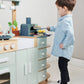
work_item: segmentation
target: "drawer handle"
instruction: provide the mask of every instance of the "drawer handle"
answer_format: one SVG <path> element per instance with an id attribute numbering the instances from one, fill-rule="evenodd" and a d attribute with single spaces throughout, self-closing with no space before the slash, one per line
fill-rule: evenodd
<path id="1" fill-rule="evenodd" d="M 46 75 L 41 76 L 44 78 L 45 76 Z"/>
<path id="2" fill-rule="evenodd" d="M 42 42 L 42 44 L 45 44 L 45 42 Z"/>
<path id="3" fill-rule="evenodd" d="M 42 53 L 42 55 L 45 55 L 45 53 Z"/>
<path id="4" fill-rule="evenodd" d="M 45 66 L 45 64 L 42 64 L 42 66 Z"/>
<path id="5" fill-rule="evenodd" d="M 32 72 L 31 67 L 31 62 L 29 62 L 29 73 L 31 73 Z"/>
<path id="6" fill-rule="evenodd" d="M 24 74 L 27 75 L 27 63 L 25 63 L 24 68 L 25 66 L 24 70 Z"/>
<path id="7" fill-rule="evenodd" d="M 3 63 L 5 63 L 9 61 L 9 58 L 2 58 L 4 59 L 0 59 L 0 64 Z"/>
<path id="8" fill-rule="evenodd" d="M 10 72 L 8 68 L 6 69 L 0 70 L 0 75 L 3 74 Z"/>

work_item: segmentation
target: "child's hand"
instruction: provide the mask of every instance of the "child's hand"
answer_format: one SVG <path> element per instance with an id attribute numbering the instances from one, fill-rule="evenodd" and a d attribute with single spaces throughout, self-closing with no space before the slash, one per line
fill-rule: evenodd
<path id="1" fill-rule="evenodd" d="M 50 27 L 48 25 L 47 30 L 50 31 Z"/>
<path id="2" fill-rule="evenodd" d="M 60 44 L 60 48 L 63 49 L 63 44 Z"/>

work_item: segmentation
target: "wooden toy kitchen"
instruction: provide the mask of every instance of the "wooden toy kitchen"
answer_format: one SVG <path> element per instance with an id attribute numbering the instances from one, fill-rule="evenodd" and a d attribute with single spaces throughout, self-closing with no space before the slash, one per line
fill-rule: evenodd
<path id="1" fill-rule="evenodd" d="M 12 11 L 12 22 L 8 22 L 9 28 L 9 29 L 6 34 L 2 34 L 4 33 L 0 31 L 0 84 L 47 84 L 48 79 L 50 76 L 50 75 L 47 71 L 47 70 L 50 66 L 49 62 L 48 64 L 47 62 L 47 58 L 51 57 L 49 56 L 51 55 L 47 54 L 47 48 L 51 47 L 49 46 L 51 45 L 47 45 L 47 37 L 51 36 L 51 35 L 46 33 L 46 28 L 42 28 L 36 24 L 31 24 L 31 17 L 27 17 L 26 20 L 26 24 L 21 24 L 20 29 L 19 31 L 18 28 L 16 18 L 16 6 L 19 5 L 19 4 L 21 0 L 2 0 L 5 1 L 11 1 L 12 5 L 11 7 Z M 0 9 L 2 9 L 6 8 L 4 4 L 0 4 Z M 1 30 L 1 26 L 0 28 Z"/>

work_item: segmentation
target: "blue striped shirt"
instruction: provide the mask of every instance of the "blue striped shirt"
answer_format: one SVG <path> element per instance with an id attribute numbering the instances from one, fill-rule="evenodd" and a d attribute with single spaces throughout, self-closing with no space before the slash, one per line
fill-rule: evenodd
<path id="1" fill-rule="evenodd" d="M 54 56 L 58 57 L 62 57 L 66 58 L 70 60 L 72 56 L 74 47 L 74 43 L 75 39 L 74 34 L 73 25 L 72 14 L 68 14 L 70 15 L 66 15 L 62 17 L 60 17 L 56 26 L 52 26 L 50 27 L 50 31 L 56 32 L 55 33 L 55 35 L 52 49 L 51 54 Z M 60 44 L 63 44 L 63 49 L 60 48 Z"/>

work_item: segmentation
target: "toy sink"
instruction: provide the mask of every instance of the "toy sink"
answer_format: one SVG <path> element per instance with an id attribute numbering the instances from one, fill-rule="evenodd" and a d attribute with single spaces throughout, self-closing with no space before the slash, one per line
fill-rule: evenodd
<path id="1" fill-rule="evenodd" d="M 17 49 L 19 50 L 27 48 L 33 48 L 34 46 L 34 38 L 28 38 L 18 37 L 14 37 L 11 39 L 17 39 Z"/>

